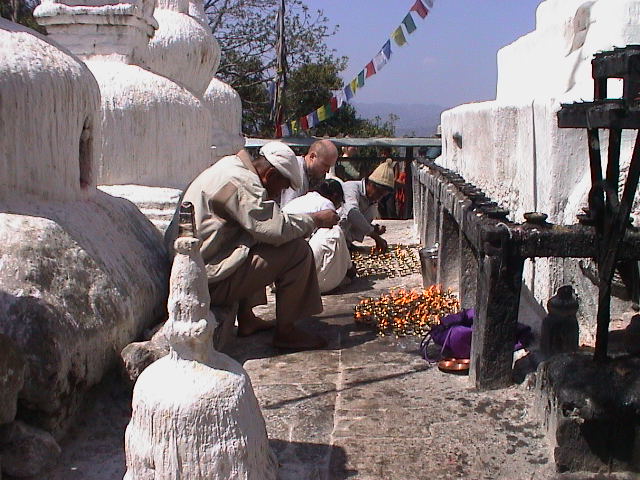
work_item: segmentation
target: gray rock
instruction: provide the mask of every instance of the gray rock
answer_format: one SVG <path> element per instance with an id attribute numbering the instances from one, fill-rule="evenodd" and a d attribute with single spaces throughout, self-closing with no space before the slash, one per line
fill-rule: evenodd
<path id="1" fill-rule="evenodd" d="M 169 344 L 164 335 L 162 328 L 159 328 L 148 341 L 136 342 L 129 344 L 122 350 L 121 355 L 125 375 L 130 382 L 134 385 L 141 373 L 152 363 L 168 354 L 170 349 Z"/>
<path id="2" fill-rule="evenodd" d="M 106 371 L 116 365 L 120 350 L 165 315 L 168 280 L 168 257 L 159 233 L 134 205 L 127 201 L 98 192 L 85 202 L 3 204 L 0 216 L 0 281 L 0 333 L 7 334 L 27 356 L 28 373 L 21 395 L 21 405 L 30 422 L 58 436 L 64 433 L 87 390 L 100 381 Z"/>
<path id="3" fill-rule="evenodd" d="M 18 477 L 26 477 L 36 475 L 46 468 L 51 466 L 55 463 L 61 452 L 60 448 L 53 437 L 49 433 L 17 421 L 10 424 L 0 427 L 0 454 L 2 458 L 2 471 L 8 475 Z"/>
<path id="4" fill-rule="evenodd" d="M 637 446 L 640 441 L 640 363 L 639 358 L 619 357 L 601 363 L 595 362 L 590 354 L 575 353 L 557 355 L 539 365 L 537 372 L 536 392 L 537 396 L 535 409 L 547 432 L 547 437 L 553 450 L 556 467 L 559 472 L 586 472 L 603 473 L 631 471 L 636 472 L 640 470 L 640 458 L 637 453 Z"/>
<path id="5" fill-rule="evenodd" d="M 18 394 L 23 387 L 26 365 L 24 357 L 10 338 L 5 335 L 0 334 L 0 425 L 13 421 L 16 415 Z"/>

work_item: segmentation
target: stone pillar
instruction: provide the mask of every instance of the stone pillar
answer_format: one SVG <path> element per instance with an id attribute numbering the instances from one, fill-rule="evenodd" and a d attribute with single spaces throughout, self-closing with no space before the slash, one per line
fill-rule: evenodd
<path id="1" fill-rule="evenodd" d="M 478 265 L 477 254 L 467 238 L 462 231 L 459 236 L 460 267 L 459 278 L 459 297 L 461 307 L 465 309 L 471 308 L 475 308 L 476 304 L 478 271 Z"/>
<path id="2" fill-rule="evenodd" d="M 578 350 L 579 332 L 578 320 L 576 315 L 579 307 L 578 301 L 574 294 L 572 286 L 564 286 L 559 288 L 555 296 L 551 297 L 547 304 L 548 314 L 544 319 L 542 323 L 540 342 L 540 351 L 545 359 L 556 354 L 573 352 Z"/>
<path id="3" fill-rule="evenodd" d="M 472 339 L 470 379 L 478 389 L 504 388 L 512 383 L 513 346 L 515 341 L 524 259 L 510 255 L 502 249 L 493 248 L 491 252 L 483 252 L 478 259 L 478 279 L 476 307 L 476 317 Z"/>
<path id="4" fill-rule="evenodd" d="M 440 233 L 438 263 L 438 282 L 444 290 L 450 289 L 458 295 L 460 286 L 459 282 L 460 268 L 460 261 L 459 238 L 460 234 L 459 227 L 454 218 L 442 208 L 440 214 L 442 221 L 442 227 Z"/>
<path id="5" fill-rule="evenodd" d="M 140 376 L 134 389 L 132 404 L 132 417 L 126 431 L 125 442 L 127 469 L 125 480 L 275 480 L 277 463 L 268 443 L 265 424 L 248 376 L 240 364 L 229 357 L 214 350 L 212 338 L 217 323 L 209 309 L 210 304 L 205 267 L 199 251 L 200 241 L 190 235 L 179 237 L 175 242 L 176 254 L 171 274 L 168 307 L 169 319 L 164 329 L 171 347 L 170 353 L 147 368 Z"/>
<path id="6" fill-rule="evenodd" d="M 440 225 L 440 214 L 441 208 L 432 191 L 428 189 L 426 195 L 426 202 L 425 227 L 425 245 L 430 246 L 439 241 Z"/>

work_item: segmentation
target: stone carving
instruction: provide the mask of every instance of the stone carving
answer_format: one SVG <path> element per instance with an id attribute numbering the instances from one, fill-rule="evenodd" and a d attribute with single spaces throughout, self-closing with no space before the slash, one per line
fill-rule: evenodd
<path id="1" fill-rule="evenodd" d="M 169 260 L 159 234 L 132 203 L 104 194 L 95 188 L 95 160 L 100 144 L 99 88 L 89 69 L 75 57 L 50 40 L 28 29 L 0 18 L 0 98 L 13 100 L 0 102 L 0 122 L 3 132 L 0 136 L 0 250 L 0 332 L 8 336 L 25 355 L 28 366 L 23 389 L 19 393 L 24 419 L 58 436 L 63 434 L 88 388 L 97 383 L 116 362 L 119 351 L 163 314 Z"/>
<path id="2" fill-rule="evenodd" d="M 163 330 L 171 347 L 170 354 L 152 364 L 140 375 L 134 389 L 132 418 L 126 430 L 125 443 L 127 466 L 126 480 L 184 479 L 189 480 L 222 480 L 241 479 L 270 480 L 276 478 L 276 459 L 269 446 L 264 422 L 248 376 L 240 364 L 213 348 L 212 337 L 217 323 L 209 309 L 210 301 L 204 264 L 199 251 L 200 241 L 190 235 L 179 237 L 175 242 L 176 253 L 171 274 L 168 306 L 169 319 Z"/>
<path id="3" fill-rule="evenodd" d="M 578 350 L 579 334 L 579 328 L 576 315 L 579 307 L 578 301 L 571 286 L 564 286 L 559 288 L 557 294 L 550 299 L 547 304 L 548 314 L 543 321 L 540 340 L 540 350 L 544 358 L 557 354 L 573 352 Z"/>

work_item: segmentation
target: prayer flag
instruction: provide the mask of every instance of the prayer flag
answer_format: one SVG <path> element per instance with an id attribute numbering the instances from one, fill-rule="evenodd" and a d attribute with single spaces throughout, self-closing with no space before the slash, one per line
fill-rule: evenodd
<path id="1" fill-rule="evenodd" d="M 350 82 L 350 87 L 353 94 L 355 95 L 356 92 L 359 86 L 358 84 L 358 80 L 359 79 L 355 78 Z"/>
<path id="2" fill-rule="evenodd" d="M 347 101 L 346 96 L 344 89 L 342 90 L 341 90 L 336 93 L 337 107 L 338 109 L 342 107 L 344 103 L 348 102 Z"/>
<path id="3" fill-rule="evenodd" d="M 306 116 L 307 123 L 309 128 L 311 128 L 315 127 L 317 123 L 315 122 L 314 118 L 313 113 L 311 113 Z"/>
<path id="4" fill-rule="evenodd" d="M 281 124 L 277 124 L 279 125 L 276 125 L 276 129 L 275 134 L 276 138 L 281 138 L 283 135 L 282 129 L 282 125 Z"/>
<path id="5" fill-rule="evenodd" d="M 399 26 L 391 35 L 394 41 L 400 46 L 402 46 L 407 43 L 403 32 L 401 27 Z"/>
<path id="6" fill-rule="evenodd" d="M 415 11 L 423 20 L 428 14 L 428 10 L 423 3 L 422 0 L 416 0 L 415 4 L 414 4 L 410 10 L 411 11 Z M 428 0 L 427 1 L 432 7 L 432 3 Z"/>
<path id="7" fill-rule="evenodd" d="M 301 126 L 302 129 L 305 130 L 309 129 L 308 121 L 306 116 L 302 116 L 304 117 L 300 117 L 299 122 Z"/>
<path id="8" fill-rule="evenodd" d="M 331 112 L 333 112 L 337 111 L 339 107 L 338 104 L 338 99 L 334 96 L 333 96 L 330 101 L 330 108 Z"/>
<path id="9" fill-rule="evenodd" d="M 364 86 L 365 82 L 365 70 L 362 70 L 358 75 L 357 79 L 358 87 L 358 88 L 362 88 Z"/>
<path id="10" fill-rule="evenodd" d="M 330 119 L 334 114 L 334 110 L 333 112 L 331 103 L 329 103 L 325 105 L 326 116 L 325 120 Z"/>
<path id="11" fill-rule="evenodd" d="M 371 61 L 366 65 L 365 70 L 366 70 L 365 77 L 368 78 L 376 74 L 376 70 L 373 61 Z"/>
<path id="12" fill-rule="evenodd" d="M 324 106 L 320 107 L 316 110 L 319 121 L 323 121 L 327 119 L 327 117 L 326 106 L 322 105 Z"/>
<path id="13" fill-rule="evenodd" d="M 290 128 L 289 130 L 289 125 L 285 123 L 281 125 L 282 136 L 285 137 L 287 137 L 291 135 Z"/>
<path id="14" fill-rule="evenodd" d="M 404 25 L 406 29 L 408 34 L 409 34 L 413 33 L 416 29 L 417 28 L 415 23 L 410 13 L 407 13 L 402 22 Z M 417 0 L 420 1 L 422 0 Z"/>
<path id="15" fill-rule="evenodd" d="M 292 122 L 291 120 L 291 129 L 294 133 L 298 131 L 299 130 L 298 125 L 298 124 L 297 120 L 293 120 Z"/>
<path id="16" fill-rule="evenodd" d="M 317 111 L 315 111 L 311 113 L 311 114 L 313 121 L 313 125 L 314 127 L 318 125 L 320 122 L 319 118 L 318 117 Z"/>
<path id="17" fill-rule="evenodd" d="M 347 102 L 353 98 L 354 96 L 354 94 L 350 85 L 347 85 L 343 90 L 345 95 L 345 99 Z"/>
<path id="18" fill-rule="evenodd" d="M 387 58 L 384 53 L 385 52 L 381 51 L 374 57 L 373 62 L 376 72 L 378 72 L 385 66 L 387 62 Z"/>
<path id="19" fill-rule="evenodd" d="M 388 61 L 391 57 L 392 53 L 391 48 L 391 44 L 390 40 L 387 40 L 385 44 L 383 46 L 381 51 L 385 56 L 387 60 Z"/>

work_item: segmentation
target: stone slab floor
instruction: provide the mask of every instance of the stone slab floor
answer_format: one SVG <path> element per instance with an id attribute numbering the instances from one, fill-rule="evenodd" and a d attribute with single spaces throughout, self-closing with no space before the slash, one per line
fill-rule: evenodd
<path id="1" fill-rule="evenodd" d="M 446 374 L 427 364 L 418 354 L 419 338 L 378 338 L 371 329 L 355 325 L 352 318 L 352 307 L 363 296 L 374 296 L 394 286 L 420 287 L 421 281 L 418 274 L 400 278 L 357 279 L 340 293 L 324 296 L 325 312 L 305 323 L 306 327 L 322 333 L 330 342 L 328 350 L 292 353 L 277 351 L 270 347 L 271 334 L 267 332 L 247 338 L 235 339 L 228 352 L 242 363 L 250 375 L 266 421 L 271 444 L 279 459 L 281 480 L 322 480 L 497 479 L 521 480 L 538 479 L 635 478 L 627 475 L 597 476 L 584 474 L 562 475 L 555 473 L 546 440 L 531 413 L 532 392 L 521 386 L 490 392 L 477 392 L 469 383 L 467 377 Z M 63 444 L 64 452 L 56 468 L 39 478 L 57 480 L 95 480 L 120 479 L 124 473 L 123 435 L 129 416 L 129 394 L 114 376 L 96 388 L 78 425 Z M 387 222 L 389 243 L 415 243 L 411 222 Z M 273 308 L 267 308 L 257 312 L 266 317 L 273 316 Z"/>

